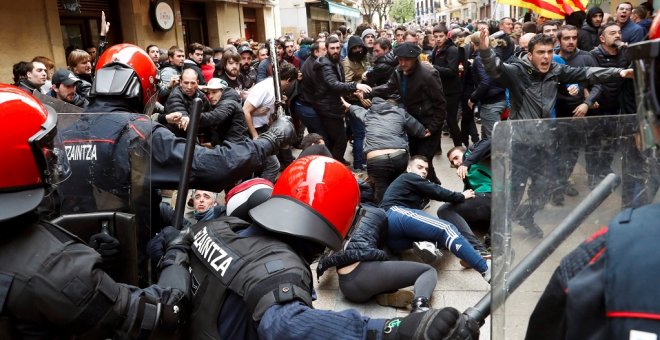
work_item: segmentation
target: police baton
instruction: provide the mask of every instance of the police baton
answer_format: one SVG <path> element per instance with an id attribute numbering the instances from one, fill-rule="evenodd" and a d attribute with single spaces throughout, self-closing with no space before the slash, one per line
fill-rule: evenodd
<path id="1" fill-rule="evenodd" d="M 194 98 L 190 111 L 190 119 L 187 128 L 186 144 L 184 152 L 181 175 L 179 181 L 178 192 L 175 209 L 173 227 L 180 230 L 181 229 L 186 203 L 193 158 L 196 145 L 196 139 L 202 107 L 202 100 L 199 98 Z"/>
<path id="2" fill-rule="evenodd" d="M 484 324 L 485 318 L 490 314 L 491 310 L 497 309 L 506 299 L 510 295 L 550 256 L 564 240 L 570 236 L 581 224 L 619 185 L 621 181 L 619 176 L 611 173 L 597 185 L 583 201 L 572 210 L 570 214 L 517 265 L 512 269 L 504 283 L 504 287 L 495 291 L 491 290 L 473 307 L 469 307 L 464 313 L 468 319 L 476 321 L 480 326 Z"/>

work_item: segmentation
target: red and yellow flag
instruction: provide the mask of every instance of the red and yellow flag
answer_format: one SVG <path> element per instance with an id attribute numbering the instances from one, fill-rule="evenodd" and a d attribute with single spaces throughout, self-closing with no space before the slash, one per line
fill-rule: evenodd
<path id="1" fill-rule="evenodd" d="M 575 11 L 586 11 L 586 6 L 589 0 L 496 0 L 501 3 L 530 9 L 531 10 L 541 16 L 553 19 L 564 19 L 564 15 L 569 15 Z"/>

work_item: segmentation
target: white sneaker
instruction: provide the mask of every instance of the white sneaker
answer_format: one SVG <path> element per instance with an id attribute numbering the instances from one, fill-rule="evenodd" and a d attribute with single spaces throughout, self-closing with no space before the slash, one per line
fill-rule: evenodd
<path id="1" fill-rule="evenodd" d="M 424 262 L 428 264 L 433 263 L 439 259 L 442 255 L 442 254 L 433 243 L 426 241 L 422 241 L 418 242 L 414 242 L 413 247 L 413 252 Z"/>
<path id="2" fill-rule="evenodd" d="M 487 264 L 487 269 L 486 271 L 481 273 L 482 276 L 486 282 L 490 284 L 491 279 L 491 275 L 492 263 L 490 259 L 488 259 L 486 260 Z"/>

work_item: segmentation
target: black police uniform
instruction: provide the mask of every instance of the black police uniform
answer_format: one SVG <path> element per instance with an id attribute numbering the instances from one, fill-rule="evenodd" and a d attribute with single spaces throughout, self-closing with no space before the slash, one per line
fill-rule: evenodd
<path id="1" fill-rule="evenodd" d="M 153 286 L 143 289 L 117 283 L 99 268 L 101 258 L 95 250 L 84 245 L 82 241 L 58 226 L 39 220 L 36 213 L 32 212 L 0 222 L 0 339 L 37 338 L 52 339 L 84 334 L 91 338 L 108 338 L 114 335 L 134 337 L 158 330 L 159 326 L 168 323 L 163 316 L 172 317 L 167 333 L 179 324 L 177 317 L 181 300 L 187 295 L 189 274 L 186 269 L 188 258 L 186 252 L 181 250 L 168 250 L 168 255 L 178 258 L 163 269 L 160 286 Z"/>
<path id="2" fill-rule="evenodd" d="M 657 285 L 660 280 L 660 257 L 657 252 L 657 242 L 660 238 L 660 229 L 656 223 L 660 214 L 660 204 L 654 204 L 635 209 L 627 209 L 615 217 L 606 229 L 600 230 L 563 259 L 550 281 L 530 318 L 526 339 L 627 339 L 637 331 L 637 339 L 652 338 L 660 334 L 660 290 Z"/>
<path id="3" fill-rule="evenodd" d="M 232 217 L 224 217 L 215 221 L 199 223 L 192 227 L 194 234 L 191 261 L 191 275 L 193 299 L 193 308 L 188 335 L 195 339 L 219 339 L 221 334 L 229 338 L 256 338 L 256 324 L 270 306 L 299 300 L 311 308 L 312 275 L 309 266 L 289 245 L 268 235 L 251 235 L 247 237 L 238 234 L 232 229 L 243 229 L 249 225 L 242 220 Z M 251 320 L 243 315 L 246 304 Z M 230 323 L 227 319 L 229 314 L 230 319 L 237 320 Z M 223 315 L 222 311 L 231 312 Z"/>
<path id="4" fill-rule="evenodd" d="M 160 198 L 155 189 L 175 189 L 178 185 L 186 140 L 178 137 L 162 125 L 151 121 L 147 116 L 128 113 L 119 100 L 104 99 L 91 104 L 87 112 L 112 112 L 105 114 L 89 114 L 80 117 L 76 123 L 60 131 L 72 172 L 71 178 L 60 186 L 60 193 L 63 198 L 62 213 L 78 213 L 108 210 L 129 210 L 138 214 L 138 220 L 147 227 L 150 221 L 159 221 L 158 208 Z M 269 140 L 262 138 L 252 141 L 245 140 L 225 144 L 212 149 L 197 146 L 194 153 L 190 187 L 219 192 L 251 173 L 262 164 L 263 160 L 274 151 L 275 147 Z"/>

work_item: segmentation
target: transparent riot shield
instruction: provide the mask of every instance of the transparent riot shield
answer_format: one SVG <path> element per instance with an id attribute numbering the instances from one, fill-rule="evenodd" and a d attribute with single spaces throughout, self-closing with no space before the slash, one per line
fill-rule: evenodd
<path id="1" fill-rule="evenodd" d="M 151 159 L 151 133 L 153 123 L 147 116 L 124 113 L 59 113 L 58 118 L 58 133 L 63 143 L 73 173 L 68 180 L 61 183 L 50 198 L 52 210 L 58 212 L 54 221 L 78 236 L 85 242 L 90 241 L 91 236 L 98 233 L 107 233 L 119 240 L 120 248 L 119 256 L 111 266 L 105 268 L 113 278 L 120 282 L 144 285 L 150 281 L 149 267 L 146 255 L 146 245 L 152 235 L 152 216 L 159 211 L 157 199 L 158 195 L 153 194 L 150 183 Z"/>
<path id="2" fill-rule="evenodd" d="M 658 178 L 657 174 L 658 166 L 656 158 L 638 148 L 638 123 L 635 115 L 580 118 L 510 121 L 499 123 L 494 130 L 492 145 L 493 192 L 491 230 L 493 253 L 492 303 L 491 307 L 492 339 L 524 339 L 527 330 L 529 319 L 551 276 L 563 258 L 591 235 L 608 224 L 612 217 L 626 207 L 640 206 L 657 200 Z M 537 259 L 546 258 L 538 267 L 531 264 Z M 552 240 L 558 240 L 556 246 L 546 247 Z M 620 179 L 620 186 L 617 178 L 609 173 L 615 173 Z"/>

